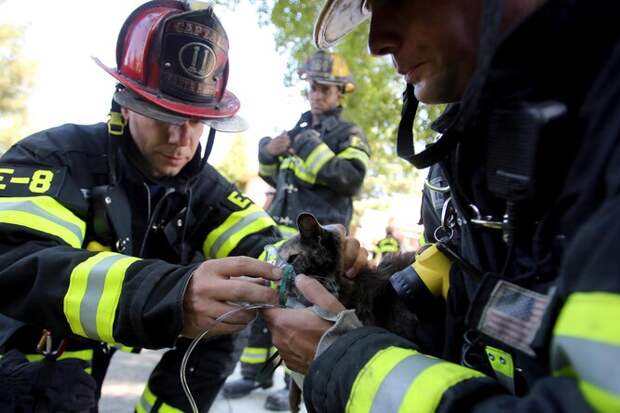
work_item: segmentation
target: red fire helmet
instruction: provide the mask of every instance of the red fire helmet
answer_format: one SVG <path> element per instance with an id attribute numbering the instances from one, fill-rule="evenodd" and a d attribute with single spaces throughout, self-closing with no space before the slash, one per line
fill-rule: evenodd
<path id="1" fill-rule="evenodd" d="M 241 105 L 234 94 L 226 90 L 229 68 L 228 54 L 229 42 L 225 31 L 210 5 L 194 11 L 185 1 L 169 0 L 156 0 L 145 3 L 132 12 L 125 22 L 119 34 L 116 53 L 117 65 L 115 69 L 108 67 L 95 58 L 96 63 L 114 77 L 125 88 L 115 94 L 114 99 L 121 105 L 149 117 L 171 123 L 182 123 L 188 119 L 199 119 L 216 130 L 237 131 L 245 129 L 245 121 L 235 115 Z"/>

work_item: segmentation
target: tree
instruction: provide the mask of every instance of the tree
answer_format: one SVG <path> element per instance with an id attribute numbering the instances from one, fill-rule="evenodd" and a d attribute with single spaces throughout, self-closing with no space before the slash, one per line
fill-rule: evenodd
<path id="1" fill-rule="evenodd" d="M 248 167 L 247 143 L 244 137 L 240 134 L 236 134 L 231 141 L 229 150 L 223 160 L 215 166 L 219 172 L 229 180 L 237 185 L 242 192 L 245 192 L 248 181 L 252 178 L 253 174 Z"/>
<path id="2" fill-rule="evenodd" d="M 405 161 L 396 156 L 396 133 L 402 105 L 401 98 L 405 85 L 395 72 L 390 59 L 370 56 L 367 52 L 367 43 L 368 23 L 364 23 L 344 39 L 334 50 L 345 58 L 352 72 L 356 85 L 356 91 L 346 97 L 344 116 L 361 127 L 367 136 L 372 152 L 371 161 L 363 189 L 355 205 L 353 223 L 355 225 L 366 208 L 381 208 L 386 206 L 386 196 L 396 193 L 413 193 L 421 190 L 417 185 L 417 171 Z M 297 79 L 297 68 L 316 50 L 312 38 L 314 23 L 323 1 L 293 0 L 249 0 L 257 7 L 259 24 L 272 24 L 275 28 L 275 40 L 278 51 L 288 57 L 288 70 L 284 77 L 285 84 L 293 84 Z M 415 139 L 421 142 L 432 142 L 437 137 L 430 128 L 430 124 L 444 110 L 442 105 L 432 106 L 420 105 L 414 126 Z M 241 0 L 217 0 L 216 3 L 234 7 Z"/>
<path id="3" fill-rule="evenodd" d="M 27 121 L 27 114 L 26 99 L 32 85 L 35 70 L 33 64 L 25 59 L 22 52 L 23 29 L 5 23 L 0 25 L 0 66 L 2 70 L 2 76 L 0 76 L 0 151 L 3 152 L 22 136 L 21 132 Z"/>

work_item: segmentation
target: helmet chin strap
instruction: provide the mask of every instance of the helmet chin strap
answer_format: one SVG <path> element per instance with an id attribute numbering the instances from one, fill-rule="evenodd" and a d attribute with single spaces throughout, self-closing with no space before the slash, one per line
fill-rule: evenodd
<path id="1" fill-rule="evenodd" d="M 213 147 L 216 131 L 215 129 L 211 127 L 209 131 L 209 133 L 206 144 L 204 153 L 203 153 L 200 165 L 200 169 L 202 172 L 202 170 L 206 164 Z"/>
<path id="2" fill-rule="evenodd" d="M 484 0 L 481 20 L 480 45 L 477 68 L 460 102 L 460 107 L 458 113 L 447 127 L 457 132 L 462 132 L 469 126 L 477 114 L 480 96 L 495 50 L 500 32 L 503 13 L 503 0 Z M 446 156 L 458 142 L 460 134 L 456 133 L 445 134 L 434 143 L 418 154 L 415 153 L 413 128 L 415 117 L 419 102 L 415 96 L 413 85 L 408 84 L 403 95 L 403 105 L 397 138 L 397 155 L 419 169 L 427 167 L 437 162 Z"/>

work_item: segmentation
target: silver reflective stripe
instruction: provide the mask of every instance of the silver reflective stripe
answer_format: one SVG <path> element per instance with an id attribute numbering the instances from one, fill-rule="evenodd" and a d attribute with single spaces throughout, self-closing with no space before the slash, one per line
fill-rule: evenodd
<path id="1" fill-rule="evenodd" d="M 553 338 L 552 351 L 552 366 L 554 370 L 558 370 L 569 365 L 572 366 L 579 379 L 587 382 L 610 393 L 620 396 L 620 374 L 618 374 L 618 362 L 620 359 L 620 347 L 574 337 L 564 336 L 557 336 Z"/>
<path id="2" fill-rule="evenodd" d="M 88 274 L 88 282 L 85 293 L 80 306 L 80 318 L 84 331 L 89 338 L 96 338 L 101 339 L 97 330 L 97 318 L 99 302 L 103 294 L 107 272 L 114 263 L 127 257 L 123 255 L 114 255 L 105 258 L 95 265 Z"/>
<path id="3" fill-rule="evenodd" d="M 417 355 L 413 355 L 406 358 L 392 368 L 388 375 L 384 379 L 381 384 L 374 397 L 370 413 L 398 412 L 402 402 L 413 380 L 426 369 L 442 361 L 423 356 Z"/>
<path id="4" fill-rule="evenodd" d="M 209 256 L 214 258 L 217 256 L 217 252 L 228 239 L 243 228 L 250 224 L 261 217 L 268 216 L 264 211 L 258 211 L 246 216 L 242 219 L 236 224 L 226 231 L 220 235 L 211 248 Z"/>
<path id="5" fill-rule="evenodd" d="M 61 219 L 56 216 L 49 213 L 32 202 L 28 201 L 21 202 L 12 202 L 0 203 L 0 210 L 10 211 L 15 210 L 27 212 L 39 216 L 63 227 L 72 232 L 78 240 L 83 240 L 81 229 L 76 225 L 70 222 Z"/>
<path id="6" fill-rule="evenodd" d="M 147 412 L 151 412 L 152 408 L 152 407 L 148 402 L 145 397 L 144 393 L 139 401 L 139 402 L 142 408 Z"/>
<path id="7" fill-rule="evenodd" d="M 321 163 L 324 159 L 330 157 L 328 158 L 334 157 L 334 155 L 332 151 L 326 146 L 321 145 L 316 148 L 319 149 L 319 153 L 315 158 L 310 165 L 307 165 L 307 170 L 314 175 L 315 175 L 319 172 L 315 170 L 316 166 Z"/>

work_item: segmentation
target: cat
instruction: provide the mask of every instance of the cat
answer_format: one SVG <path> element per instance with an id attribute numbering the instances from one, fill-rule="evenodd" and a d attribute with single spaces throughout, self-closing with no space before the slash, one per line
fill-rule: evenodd
<path id="1" fill-rule="evenodd" d="M 302 213 L 297 217 L 298 234 L 288 239 L 279 249 L 278 253 L 281 259 L 292 265 L 296 274 L 303 274 L 318 279 L 347 308 L 355 310 L 358 317 L 364 325 L 378 326 L 410 340 L 414 340 L 417 322 L 416 317 L 402 300 L 401 301 L 389 282 L 390 276 L 412 264 L 415 257 L 415 252 L 387 254 L 382 260 L 376 269 L 367 266 L 360 271 L 354 281 L 345 277 L 344 258 L 345 233 L 343 225 L 321 225 L 313 215 L 308 213 Z M 289 395 L 289 400 L 292 412 L 298 412 L 301 399 L 301 391 L 292 380 Z"/>

